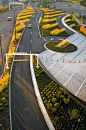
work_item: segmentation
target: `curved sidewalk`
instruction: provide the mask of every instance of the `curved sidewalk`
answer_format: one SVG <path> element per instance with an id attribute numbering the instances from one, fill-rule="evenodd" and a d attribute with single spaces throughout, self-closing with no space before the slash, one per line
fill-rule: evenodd
<path id="1" fill-rule="evenodd" d="M 42 64 L 46 69 L 49 74 L 52 75 L 52 76 L 57 83 L 59 82 L 59 83 L 71 93 L 81 99 L 86 102 L 86 88 L 85 90 L 86 86 L 86 60 L 85 62 L 86 56 L 86 41 L 85 37 L 78 33 L 74 33 L 74 34 L 67 38 L 72 44 L 76 45 L 78 49 L 77 50 L 77 51 L 70 53 L 61 53 L 48 50 L 47 50 L 42 53 L 40 53 L 40 60 Z M 57 61 L 58 59 L 58 63 Z M 65 24 L 64 25 L 65 27 Z M 72 29 L 71 30 L 72 32 Z"/>

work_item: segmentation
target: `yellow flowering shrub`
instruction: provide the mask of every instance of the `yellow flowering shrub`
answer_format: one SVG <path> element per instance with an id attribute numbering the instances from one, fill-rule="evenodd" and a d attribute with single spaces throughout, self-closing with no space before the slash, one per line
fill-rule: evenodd
<path id="1" fill-rule="evenodd" d="M 70 26 L 71 28 L 75 26 L 75 24 L 71 24 Z"/>
<path id="2" fill-rule="evenodd" d="M 2 78 L 0 80 L 0 92 L 2 92 L 6 87 L 7 89 L 7 87 L 9 83 L 9 78 L 10 76 L 8 72 L 6 72 Z"/>
<path id="3" fill-rule="evenodd" d="M 58 13 L 60 14 L 48 15 L 44 16 L 44 18 L 49 18 L 62 15 L 65 13 Z"/>
<path id="4" fill-rule="evenodd" d="M 23 31 L 23 30 L 25 27 L 25 25 L 20 25 L 22 26 L 18 26 L 17 25 L 16 30 L 17 33 Z"/>
<path id="5" fill-rule="evenodd" d="M 68 43 L 69 42 L 66 38 L 65 40 L 61 42 L 57 45 L 55 46 L 57 47 L 61 47 Z"/>
<path id="6" fill-rule="evenodd" d="M 80 28 L 80 31 L 84 33 L 86 36 L 86 27 L 85 29 L 82 25 Z"/>
<path id="7" fill-rule="evenodd" d="M 66 17 L 66 18 L 71 16 L 71 14 L 68 14 Z"/>
<path id="8" fill-rule="evenodd" d="M 49 33 L 53 35 L 55 34 L 55 33 L 59 31 L 59 29 L 54 29 L 56 30 L 53 30 Z"/>
<path id="9" fill-rule="evenodd" d="M 43 12 L 51 12 L 56 10 L 54 9 L 50 10 L 48 9 L 44 9 Z"/>
<path id="10" fill-rule="evenodd" d="M 21 33 L 16 33 L 16 40 L 18 41 L 20 39 Z M 15 43 L 15 33 L 12 38 L 12 43 Z"/>
<path id="11" fill-rule="evenodd" d="M 43 22 L 51 22 L 56 20 L 56 18 L 52 18 L 54 19 L 44 19 Z"/>
<path id="12" fill-rule="evenodd" d="M 16 22 L 16 25 L 18 25 L 22 23 L 24 23 L 26 25 L 27 22 L 28 24 L 29 19 L 24 19 L 26 20 L 20 20 Z"/>
<path id="13" fill-rule="evenodd" d="M 55 35 L 57 35 L 65 31 L 67 29 L 63 28 L 62 29 L 58 30 L 60 29 L 56 29 L 50 32 L 50 34 Z"/>
<path id="14" fill-rule="evenodd" d="M 44 15 L 54 14 L 57 13 L 61 13 L 63 11 L 55 11 L 53 12 L 45 12 Z"/>
<path id="15" fill-rule="evenodd" d="M 27 16 L 17 17 L 17 21 L 22 20 L 29 18 L 33 17 L 31 16 L 33 15 L 25 15 Z"/>
<path id="16" fill-rule="evenodd" d="M 67 20 L 64 21 L 66 22 L 73 21 L 71 19 L 67 19 Z"/>
<path id="17" fill-rule="evenodd" d="M 27 15 L 31 15 L 35 12 L 28 12 L 24 13 L 20 13 L 19 12 L 18 17 L 26 16 Z"/>
<path id="18" fill-rule="evenodd" d="M 42 28 L 48 29 L 54 27 L 58 25 L 58 23 L 53 23 L 55 24 L 47 24 L 42 26 Z"/>

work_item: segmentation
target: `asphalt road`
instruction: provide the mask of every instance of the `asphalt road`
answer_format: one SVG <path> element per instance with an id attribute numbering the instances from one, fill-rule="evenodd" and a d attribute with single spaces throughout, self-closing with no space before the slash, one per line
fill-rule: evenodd
<path id="1" fill-rule="evenodd" d="M 48 130 L 48 128 L 45 122 L 41 112 L 38 105 L 37 100 L 37 99 L 35 96 L 34 90 L 31 77 L 30 69 L 30 65 L 29 60 L 25 62 L 14 62 L 12 73 L 11 82 L 11 93 L 12 117 L 12 130 Z M 32 29 L 28 28 L 27 27 L 20 42 L 20 44 L 18 50 L 20 52 L 26 52 L 30 53 L 30 51 L 33 53 L 39 53 L 45 50 L 43 44 L 44 46 L 44 41 L 43 39 L 39 37 L 38 25 L 37 21 L 39 20 L 41 13 L 39 13 L 35 8 L 35 16 L 31 19 L 30 23 L 31 23 L 33 28 Z M 21 59 L 24 58 L 29 59 L 29 57 L 25 56 L 26 57 L 20 56 L 18 56 L 17 59 Z"/>
<path id="2" fill-rule="evenodd" d="M 5 54 L 8 50 L 8 45 L 9 45 L 11 40 L 12 34 L 14 27 L 14 11 L 12 10 L 2 13 L 0 13 L 0 34 L 4 35 L 1 37 L 2 52 L 3 56 L 3 61 L 5 65 Z M 1 75 L 3 71 L 2 70 L 2 61 L 1 52 L 1 48 L 0 50 L 0 73 Z M 17 7 L 15 7 L 15 18 L 16 18 L 19 12 L 19 8 Z M 6 19 L 8 19 L 6 18 L 10 16 L 12 19 L 11 21 L 7 21 Z M 27 3 L 25 6 L 25 9 L 28 5 Z M 24 8 L 21 6 L 20 9 L 21 10 Z"/>

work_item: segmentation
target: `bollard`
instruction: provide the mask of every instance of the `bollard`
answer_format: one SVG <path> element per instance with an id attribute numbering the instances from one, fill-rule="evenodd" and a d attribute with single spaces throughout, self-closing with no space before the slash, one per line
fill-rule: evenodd
<path id="1" fill-rule="evenodd" d="M 80 59 L 79 62 L 80 64 Z"/>
<path id="2" fill-rule="evenodd" d="M 70 59 L 69 62 L 70 64 Z"/>
<path id="3" fill-rule="evenodd" d="M 58 63 L 58 58 L 57 61 Z"/>
<path id="4" fill-rule="evenodd" d="M 43 54 L 42 57 L 43 59 Z"/>
<path id="5" fill-rule="evenodd" d="M 47 61 L 47 56 L 46 59 Z"/>
<path id="6" fill-rule="evenodd" d="M 63 58 L 63 62 L 64 64 L 64 60 Z"/>
<path id="7" fill-rule="evenodd" d="M 51 60 L 52 62 L 52 57 Z"/>

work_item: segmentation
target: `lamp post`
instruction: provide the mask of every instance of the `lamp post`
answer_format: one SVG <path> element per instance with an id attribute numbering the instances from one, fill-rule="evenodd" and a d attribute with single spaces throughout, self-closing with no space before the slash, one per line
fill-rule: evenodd
<path id="1" fill-rule="evenodd" d="M 2 50 L 1 39 L 2 36 L 4 36 L 0 34 L 0 43 L 1 53 L 2 63 L 2 67 L 4 71 L 4 69 L 3 58 Z"/>
<path id="2" fill-rule="evenodd" d="M 14 22 L 15 34 L 15 41 L 16 39 L 16 25 L 15 14 L 15 8 L 14 10 Z"/>

